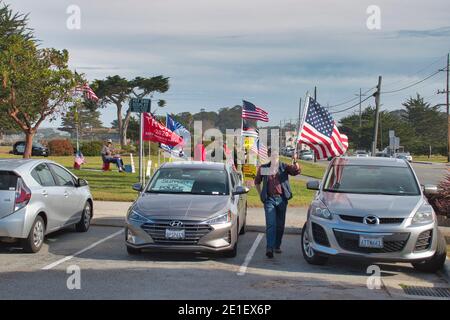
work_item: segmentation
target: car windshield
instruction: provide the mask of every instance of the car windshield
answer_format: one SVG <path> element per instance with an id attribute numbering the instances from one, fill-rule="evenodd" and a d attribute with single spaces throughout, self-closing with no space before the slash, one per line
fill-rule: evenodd
<path id="1" fill-rule="evenodd" d="M 324 184 L 324 191 L 340 193 L 376 194 L 413 196 L 420 195 L 420 190 L 411 169 L 407 167 L 371 166 L 346 165 L 335 165 L 331 167 Z"/>
<path id="2" fill-rule="evenodd" d="M 229 189 L 228 176 L 225 170 L 202 169 L 184 168 L 163 168 L 158 170 L 151 182 L 146 192 L 155 193 L 174 193 L 212 195 L 229 195 Z"/>

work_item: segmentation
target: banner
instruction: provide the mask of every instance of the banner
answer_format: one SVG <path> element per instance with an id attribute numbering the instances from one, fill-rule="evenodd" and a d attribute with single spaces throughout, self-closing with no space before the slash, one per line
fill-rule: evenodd
<path id="1" fill-rule="evenodd" d="M 149 141 L 156 142 L 164 144 L 171 146 L 175 146 L 182 143 L 183 139 L 179 136 L 174 133 L 166 127 L 153 118 L 149 113 L 143 113 L 144 128 L 143 129 L 143 141 Z"/>
<path id="2" fill-rule="evenodd" d="M 253 185 L 253 183 L 257 173 L 257 169 L 256 165 L 248 164 L 244 164 L 242 167 L 243 177 L 244 175 L 244 181 L 245 181 L 247 186 L 249 185 Z"/>

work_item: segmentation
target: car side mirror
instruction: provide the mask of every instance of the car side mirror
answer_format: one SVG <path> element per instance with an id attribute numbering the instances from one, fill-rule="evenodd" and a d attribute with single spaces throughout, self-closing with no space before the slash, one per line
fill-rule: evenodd
<path id="1" fill-rule="evenodd" d="M 320 186 L 320 182 L 316 180 L 312 180 L 314 181 L 308 181 L 306 185 L 307 189 L 312 190 L 319 190 Z"/>
<path id="2" fill-rule="evenodd" d="M 422 187 L 424 195 L 433 195 L 438 193 L 438 187 L 435 185 L 425 185 Z"/>
<path id="3" fill-rule="evenodd" d="M 88 184 L 87 180 L 79 178 L 77 182 L 77 186 L 80 187 L 88 186 Z"/>
<path id="4" fill-rule="evenodd" d="M 236 186 L 233 191 L 232 193 L 234 197 L 234 195 L 239 195 L 248 193 L 249 192 L 249 188 L 242 186 Z"/>
<path id="5" fill-rule="evenodd" d="M 141 183 L 136 183 L 132 185 L 132 189 L 136 191 L 141 192 L 143 189 L 143 187 Z"/>

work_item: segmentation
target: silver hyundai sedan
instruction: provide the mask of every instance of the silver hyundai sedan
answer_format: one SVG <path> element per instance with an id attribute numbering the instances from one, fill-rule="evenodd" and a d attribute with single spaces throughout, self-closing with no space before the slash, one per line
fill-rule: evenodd
<path id="1" fill-rule="evenodd" d="M 8 241 L 20 239 L 25 252 L 35 253 L 39 251 L 43 244 L 45 235 L 68 226 L 75 225 L 77 232 L 84 232 L 88 230 L 93 213 L 93 200 L 86 180 L 79 179 L 63 167 L 54 162 L 45 160 L 32 160 L 12 159 L 10 160 L 0 160 L 0 240 Z"/>
<path id="2" fill-rule="evenodd" d="M 426 192 L 433 193 L 438 189 L 434 186 L 420 186 L 418 179 L 409 163 L 399 159 L 367 157 L 369 158 L 344 157 L 334 159 L 330 164 L 321 183 L 317 181 L 308 182 L 307 187 L 318 192 L 309 208 L 307 221 L 302 232 L 302 247 L 303 255 L 307 262 L 318 265 L 325 264 L 329 256 L 343 256 L 381 261 L 402 262 L 410 262 L 418 271 L 435 272 L 443 267 L 446 257 L 446 242 L 444 236 L 439 232 L 436 216 L 425 196 Z"/>
<path id="3" fill-rule="evenodd" d="M 228 166 L 222 163 L 202 162 L 174 162 L 164 164 L 159 168 L 145 188 L 138 184 L 132 187 L 141 193 L 128 212 L 126 219 L 126 246 L 129 254 L 138 254 L 143 249 L 151 249 L 161 251 L 219 252 L 225 256 L 230 257 L 236 256 L 237 250 L 238 235 L 245 232 L 247 206 L 246 194 L 249 189 L 243 186 L 240 174 Z"/>

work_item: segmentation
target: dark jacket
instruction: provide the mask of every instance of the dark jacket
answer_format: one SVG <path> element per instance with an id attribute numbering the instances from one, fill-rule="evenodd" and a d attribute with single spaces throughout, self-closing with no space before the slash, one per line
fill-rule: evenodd
<path id="1" fill-rule="evenodd" d="M 285 200 L 289 200 L 293 197 L 291 189 L 289 182 L 289 174 L 287 168 L 287 164 L 280 162 L 279 165 L 279 180 L 282 187 L 283 193 L 283 198 L 287 199 Z M 268 176 L 266 175 L 262 175 L 262 189 L 260 197 L 261 201 L 264 202 L 267 200 L 268 196 L 268 184 L 267 179 L 268 181 Z M 271 164 L 270 162 L 268 163 L 263 165 L 262 164 L 260 168 L 267 168 L 268 171 L 269 169 Z"/>

